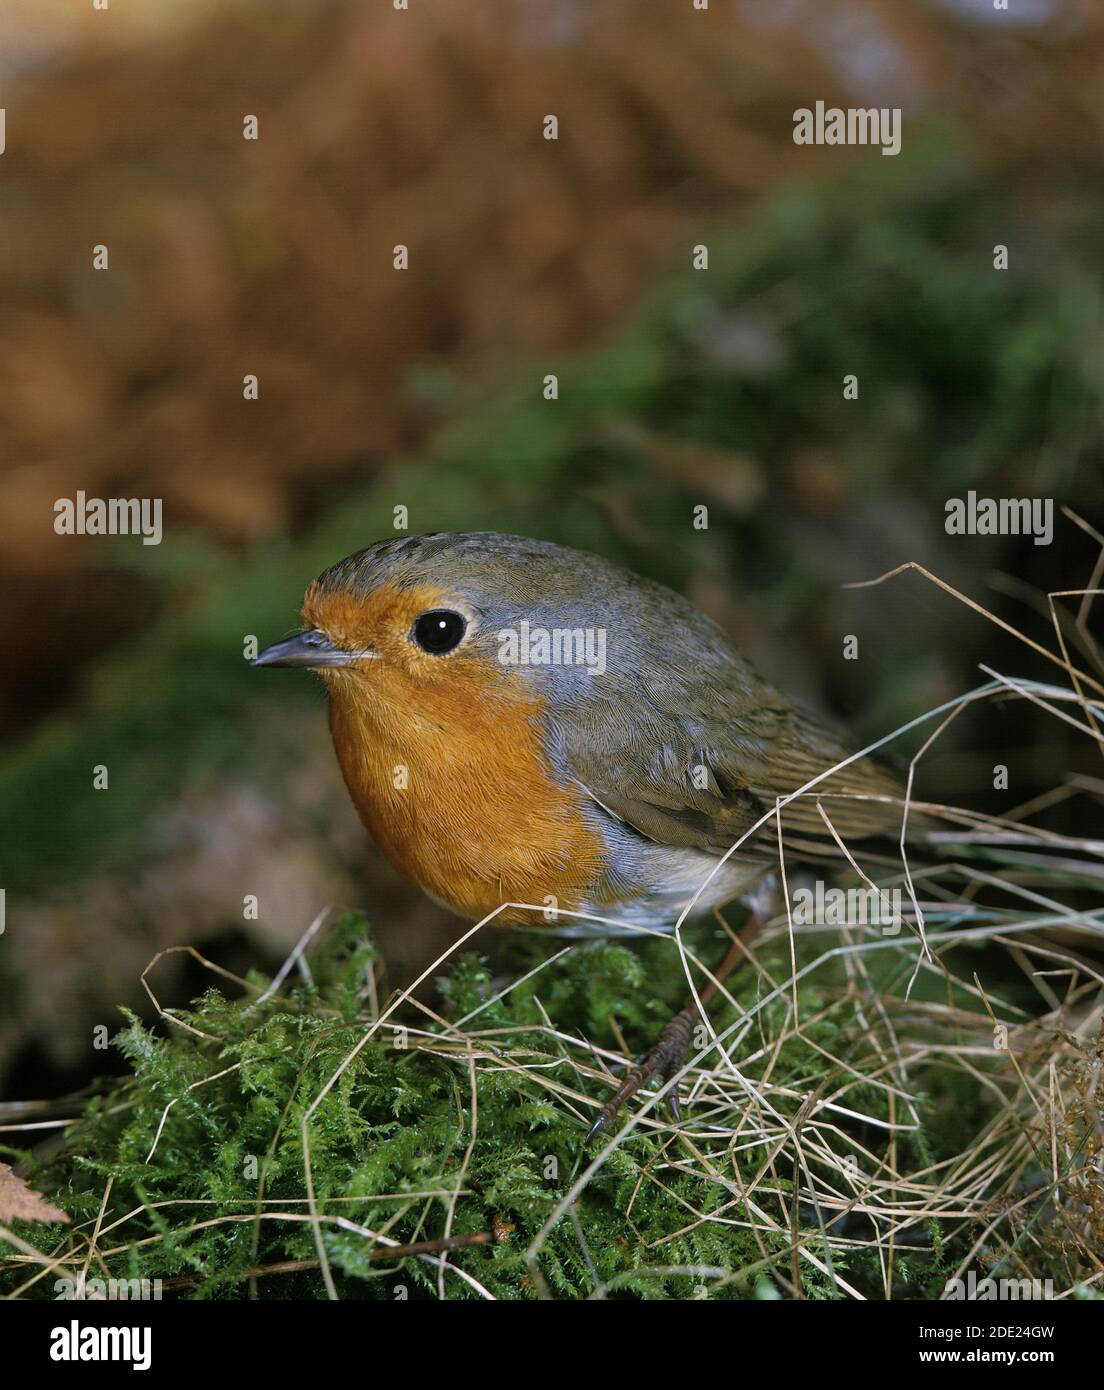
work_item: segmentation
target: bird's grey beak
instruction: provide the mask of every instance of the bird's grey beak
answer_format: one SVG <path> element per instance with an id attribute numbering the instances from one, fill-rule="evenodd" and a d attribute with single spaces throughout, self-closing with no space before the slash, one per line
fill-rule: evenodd
<path id="1" fill-rule="evenodd" d="M 284 641 L 276 643 L 268 647 L 251 660 L 251 666 L 315 668 L 347 666 L 358 660 L 374 658 L 376 654 L 369 650 L 354 652 L 335 646 L 325 634 L 316 629 L 309 629 Z"/>

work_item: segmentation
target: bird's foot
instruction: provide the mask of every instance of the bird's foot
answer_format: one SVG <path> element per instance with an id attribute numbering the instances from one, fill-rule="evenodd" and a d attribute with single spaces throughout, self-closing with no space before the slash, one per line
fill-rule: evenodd
<path id="1" fill-rule="evenodd" d="M 665 1026 L 655 1047 L 644 1057 L 633 1064 L 619 1088 L 602 1110 L 586 1136 L 586 1142 L 609 1130 L 622 1107 L 651 1078 L 658 1075 L 663 1082 L 670 1082 L 682 1065 L 689 1047 L 692 1031 L 704 1014 L 706 1007 L 739 961 L 749 954 L 749 945 L 758 931 L 761 919 L 757 910 L 753 908 L 739 934 L 733 938 L 723 959 L 698 995 L 697 1000 L 690 1003 Z M 681 1119 L 677 1090 L 673 1088 L 668 1095 L 669 1106 L 676 1120 Z"/>
<path id="2" fill-rule="evenodd" d="M 607 1131 L 613 1123 L 622 1107 L 651 1079 L 658 1075 L 663 1082 L 668 1082 L 677 1073 L 685 1058 L 689 1045 L 692 1030 L 700 1017 L 696 1004 L 691 1004 L 668 1022 L 652 1050 L 632 1065 L 618 1090 L 603 1108 L 586 1136 L 586 1142 Z M 676 1088 L 668 1096 L 669 1105 L 676 1121 L 682 1117 Z"/>

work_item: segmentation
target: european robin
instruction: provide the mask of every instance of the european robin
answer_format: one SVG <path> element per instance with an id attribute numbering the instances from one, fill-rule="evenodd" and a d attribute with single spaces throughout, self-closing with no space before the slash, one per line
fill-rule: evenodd
<path id="1" fill-rule="evenodd" d="M 846 745 L 825 723 L 771 688 L 713 622 L 679 595 L 599 557 L 538 540 L 487 532 L 411 536 L 378 542 L 328 568 L 308 587 L 302 608 L 303 632 L 264 650 L 252 664 L 315 669 L 328 689 L 332 738 L 344 780 L 366 829 L 392 864 L 438 902 L 474 921 L 507 903 L 554 907 L 614 919 L 628 927 L 669 928 L 703 884 L 695 913 L 747 894 L 778 860 L 775 802 L 848 757 Z M 889 771 L 865 758 L 851 763 L 782 809 L 783 840 L 799 859 L 831 849 L 831 834 L 816 806 L 819 798 L 844 842 L 888 835 L 901 824 L 900 786 Z M 665 1029 L 659 1047 L 618 1092 L 618 1103 L 656 1070 L 668 1079 L 680 1061 L 695 1014 L 687 1010 Z M 540 915 L 511 905 L 496 921 L 539 925 Z M 724 853 L 762 818 L 764 824 L 717 870 Z M 608 1105 L 594 1129 L 609 1125 Z"/>

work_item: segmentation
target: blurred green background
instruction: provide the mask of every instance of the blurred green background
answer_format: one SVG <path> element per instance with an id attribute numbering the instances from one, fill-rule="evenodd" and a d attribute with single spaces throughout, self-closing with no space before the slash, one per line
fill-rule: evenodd
<path id="1" fill-rule="evenodd" d="M 456 923 L 399 880 L 369 847 L 344 794 L 329 745 L 321 687 L 304 676 L 252 672 L 241 657 L 247 634 L 268 642 L 294 626 L 303 588 L 322 567 L 393 530 L 394 507 L 408 507 L 410 530 L 502 529 L 591 548 L 680 589 L 723 624 L 769 677 L 871 738 L 982 681 L 979 665 L 1050 680 L 1055 670 L 915 574 L 860 592 L 840 586 L 915 560 L 1047 644 L 1047 592 L 1088 585 L 1100 547 L 1058 508 L 1102 526 L 1100 246 L 1104 243 L 1103 15 L 1090 5 L 819 3 L 689 5 L 547 0 L 506 8 L 419 0 L 411 7 L 301 3 L 146 6 L 140 24 L 117 8 L 11 4 L 2 38 L 8 148 L 0 159 L 0 576 L 11 612 L 3 650 L 0 875 L 8 910 L 0 948 L 0 1071 L 11 1094 L 50 1094 L 121 1063 L 92 1048 L 93 1028 L 148 1005 L 137 977 L 159 948 L 190 943 L 227 968 L 274 967 L 325 903 L 366 909 L 396 985 L 455 936 Z M 924 763 L 917 794 L 1004 813 L 1075 775 L 1082 792 L 1052 808 L 1048 824 L 1092 834 L 1103 783 L 1073 732 L 1028 706 L 966 711 Z M 793 145 L 793 109 L 819 101 L 903 108 L 902 154 Z M 54 535 L 53 503 L 76 493 L 164 498 L 165 542 Z M 947 536 L 944 503 L 966 494 L 1054 498 L 1056 541 Z M 162 1004 L 188 999 L 200 977 L 175 955 L 154 976 Z M 110 271 L 91 270 L 93 245 L 110 247 Z M 410 246 L 410 270 L 392 268 L 394 244 Z M 993 792 L 994 764 L 1009 766 L 1010 789 Z M 242 920 L 243 895 L 259 897 L 260 920 Z M 560 140 L 541 138 L 545 114 L 559 115 Z M 259 400 L 242 400 L 244 374 L 259 376 Z M 244 115 L 258 116 L 260 140 L 242 140 Z M 843 660 L 844 635 L 859 636 L 860 660 Z M 709 246 L 709 270 L 692 269 L 694 246 Z M 559 376 L 559 400 L 543 399 L 545 374 Z M 995 245 L 1009 246 L 1009 269 L 993 269 Z M 109 768 L 109 789 L 93 789 L 94 766 Z"/>

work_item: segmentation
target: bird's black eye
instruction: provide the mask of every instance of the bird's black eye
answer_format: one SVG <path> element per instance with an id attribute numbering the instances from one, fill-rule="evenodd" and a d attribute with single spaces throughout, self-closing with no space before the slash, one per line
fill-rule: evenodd
<path id="1" fill-rule="evenodd" d="M 450 610 L 433 610 L 422 614 L 416 619 L 413 628 L 413 638 L 426 653 L 439 655 L 447 653 L 455 648 L 464 637 L 467 625 L 463 615 Z"/>

